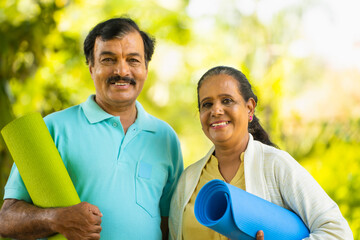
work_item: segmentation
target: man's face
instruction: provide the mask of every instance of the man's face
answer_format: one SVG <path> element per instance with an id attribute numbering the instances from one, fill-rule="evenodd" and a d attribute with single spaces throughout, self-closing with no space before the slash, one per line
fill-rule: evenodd
<path id="1" fill-rule="evenodd" d="M 142 89 L 147 76 L 148 71 L 145 63 L 144 48 L 143 40 L 138 32 L 134 31 L 128 33 L 121 38 L 115 38 L 104 42 L 99 36 L 96 40 L 94 47 L 94 62 L 89 67 L 92 79 L 93 79 L 96 90 L 96 101 L 105 111 L 109 112 L 109 110 L 118 107 L 125 107 L 134 105 L 136 100 Z"/>

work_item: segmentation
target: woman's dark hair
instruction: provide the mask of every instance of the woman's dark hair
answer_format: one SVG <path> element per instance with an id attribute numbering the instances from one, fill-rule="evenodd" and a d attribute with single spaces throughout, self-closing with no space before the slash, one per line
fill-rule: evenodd
<path id="1" fill-rule="evenodd" d="M 203 82 L 209 77 L 217 75 L 224 74 L 233 77 L 238 82 L 238 86 L 240 93 L 246 102 L 252 97 L 257 104 L 258 99 L 252 90 L 252 87 L 245 75 L 240 71 L 231 67 L 225 66 L 217 66 L 207 71 L 200 79 L 197 86 L 198 105 L 199 111 L 200 108 L 199 90 Z M 254 139 L 259 141 L 270 146 L 277 147 L 276 144 L 272 143 L 267 133 L 260 124 L 259 120 L 254 113 L 253 120 L 249 124 L 248 129 L 249 133 L 253 134 Z"/>
<path id="2" fill-rule="evenodd" d="M 155 39 L 150 36 L 146 33 L 140 30 L 138 26 L 134 21 L 129 18 L 122 17 L 120 18 L 113 18 L 98 24 L 91 30 L 84 41 L 84 52 L 86 59 L 86 63 L 92 65 L 94 62 L 94 47 L 96 38 L 100 36 L 103 41 L 114 39 L 116 37 L 122 37 L 126 34 L 135 31 L 139 32 L 143 40 L 144 46 L 144 51 L 146 67 L 150 61 L 154 52 L 155 43 Z"/>

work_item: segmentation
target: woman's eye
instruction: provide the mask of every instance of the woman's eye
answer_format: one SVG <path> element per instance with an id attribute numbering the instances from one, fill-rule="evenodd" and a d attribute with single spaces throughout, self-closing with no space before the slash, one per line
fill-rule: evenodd
<path id="1" fill-rule="evenodd" d="M 202 103 L 201 107 L 202 105 L 202 108 L 208 108 L 212 106 L 212 103 L 208 102 L 204 102 L 206 103 Z"/>
<path id="2" fill-rule="evenodd" d="M 224 98 L 222 102 L 225 104 L 229 104 L 233 102 L 233 100 L 229 98 L 225 98 L 225 100 Z"/>

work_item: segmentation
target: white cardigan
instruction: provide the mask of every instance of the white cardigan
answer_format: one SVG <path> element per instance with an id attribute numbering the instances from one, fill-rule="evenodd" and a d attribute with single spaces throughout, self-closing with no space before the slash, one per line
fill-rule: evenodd
<path id="1" fill-rule="evenodd" d="M 254 140 L 250 133 L 249 140 L 244 157 L 244 167 L 246 191 L 265 199 L 287 209 L 294 211 L 303 221 L 310 230 L 310 237 L 305 240 L 318 240 L 322 239 L 326 240 L 337 239 L 351 240 L 353 237 L 351 230 L 347 222 L 342 215 L 337 205 L 326 193 L 310 174 L 295 160 L 286 152 L 264 144 L 258 141 Z M 212 147 L 205 157 L 190 166 L 182 173 L 175 192 L 172 199 L 169 220 L 170 239 L 175 240 L 182 240 L 182 219 L 185 206 L 191 197 L 198 182 L 203 168 L 214 151 L 214 147 Z"/>

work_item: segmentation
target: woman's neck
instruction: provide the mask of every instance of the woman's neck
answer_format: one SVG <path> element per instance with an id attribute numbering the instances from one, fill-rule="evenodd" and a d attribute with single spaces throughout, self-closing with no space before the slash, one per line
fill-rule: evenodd
<path id="1" fill-rule="evenodd" d="M 236 174 L 241 163 L 241 159 L 240 157 L 242 152 L 246 150 L 249 138 L 249 137 L 245 138 L 244 138 L 240 141 L 234 146 L 219 145 L 215 145 L 215 157 L 217 158 L 220 172 L 226 181 L 226 182 L 230 182 Z"/>

